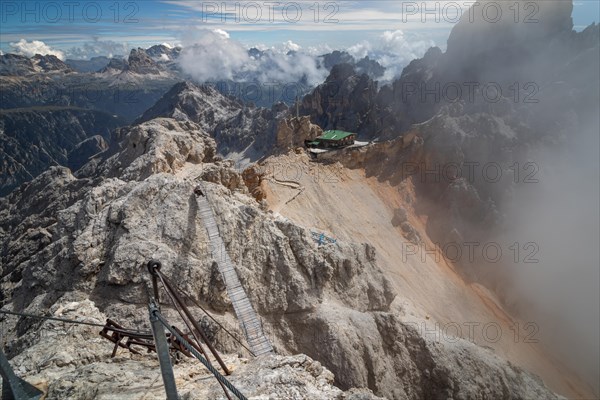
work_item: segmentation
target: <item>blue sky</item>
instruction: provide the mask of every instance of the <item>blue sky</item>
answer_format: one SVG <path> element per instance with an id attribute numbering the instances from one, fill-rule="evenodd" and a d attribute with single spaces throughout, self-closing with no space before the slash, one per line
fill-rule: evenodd
<path id="1" fill-rule="evenodd" d="M 440 4 L 437 14 L 425 15 L 411 7 L 419 6 L 424 2 L 388 1 L 309 1 L 281 2 L 277 7 L 267 1 L 221 2 L 207 2 L 190 0 L 94 1 L 76 1 L 74 6 L 63 0 L 19 1 L 1 0 L 0 5 L 0 50 L 7 52 L 16 51 L 13 42 L 39 40 L 52 49 L 61 50 L 68 57 L 86 56 L 95 53 L 125 53 L 126 49 L 139 46 L 144 47 L 163 42 L 174 44 L 182 43 L 195 31 L 201 29 L 219 29 L 227 31 L 232 38 L 247 46 L 259 45 L 268 47 L 291 41 L 305 48 L 346 48 L 362 41 L 377 41 L 384 31 L 402 30 L 407 40 L 426 40 L 443 48 L 456 16 L 455 9 L 449 5 L 465 4 L 465 1 L 427 1 L 427 9 L 434 9 L 436 3 Z M 573 15 L 576 30 L 580 30 L 591 23 L 600 21 L 600 0 L 576 0 Z M 460 7 L 466 12 L 467 6 Z"/>

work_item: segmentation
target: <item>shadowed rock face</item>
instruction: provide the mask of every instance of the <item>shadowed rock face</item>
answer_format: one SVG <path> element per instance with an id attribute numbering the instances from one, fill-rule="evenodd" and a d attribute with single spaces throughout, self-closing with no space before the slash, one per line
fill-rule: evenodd
<path id="1" fill-rule="evenodd" d="M 0 56 L 0 76 L 25 76 L 40 73 L 58 72 L 67 73 L 73 72 L 73 69 L 55 56 L 53 55 L 43 55 L 37 54 L 30 58 L 21 55 L 13 54 L 4 54 Z"/>
<path id="2" fill-rule="evenodd" d="M 98 72 L 102 73 L 111 72 L 115 73 L 120 72 L 126 69 L 127 67 L 127 60 L 126 60 L 122 58 L 111 58 L 107 64 L 107 65 L 98 70 Z"/>
<path id="3" fill-rule="evenodd" d="M 0 196 L 7 194 L 17 186 L 34 178 L 51 166 L 61 165 L 77 168 L 85 163 L 89 157 L 103 150 L 102 145 L 90 147 L 91 141 L 86 146 L 79 143 L 97 135 L 108 138 L 110 130 L 126 123 L 120 118 L 97 111 L 85 110 L 72 107 L 33 107 L 35 108 L 4 110 L 0 110 L 0 157 L 2 165 L 2 171 L 0 181 Z"/>
<path id="4" fill-rule="evenodd" d="M 323 129 L 337 129 L 355 132 L 368 137 L 377 136 L 373 131 L 378 125 L 377 121 L 375 100 L 377 93 L 377 84 L 365 74 L 357 74 L 353 66 L 349 64 L 338 64 L 332 68 L 331 73 L 325 82 L 308 95 L 303 98 L 300 110 L 301 115 L 309 115 L 312 122 L 318 125 Z"/>
<path id="5" fill-rule="evenodd" d="M 77 171 L 88 162 L 91 157 L 106 150 L 108 148 L 108 144 L 104 138 L 99 135 L 95 135 L 81 142 L 72 150 L 68 153 L 67 160 L 67 166 L 73 171 Z"/>
<path id="6" fill-rule="evenodd" d="M 14 54 L 4 54 L 0 56 L 0 75 L 16 75 L 20 76 L 35 73 L 35 69 L 32 62 L 28 57 L 20 55 Z"/>
<path id="7" fill-rule="evenodd" d="M 57 71 L 66 72 L 73 72 L 73 69 L 65 63 L 53 55 L 43 55 L 37 54 L 32 58 L 39 68 L 40 68 L 45 72 Z"/>
<path id="8" fill-rule="evenodd" d="M 428 121 L 445 105 L 461 102 L 466 104 L 465 112 L 485 112 L 482 106 L 494 107 L 496 102 L 487 100 L 484 95 L 495 99 L 494 87 L 500 87 L 502 97 L 511 102 L 519 109 L 530 108 L 533 101 L 549 104 L 558 96 L 570 106 L 588 107 L 598 88 L 596 75 L 599 27 L 594 25 L 579 33 L 574 32 L 571 16 L 572 0 L 546 2 L 498 2 L 503 16 L 499 24 L 483 19 L 482 11 L 489 3 L 496 8 L 496 1 L 479 2 L 473 12 L 465 12 L 460 21 L 452 30 L 445 54 L 438 48 L 431 48 L 422 59 L 413 60 L 403 71 L 401 77 L 391 84 L 379 88 L 373 80 L 352 70 L 350 65 L 337 65 L 325 82 L 304 98 L 301 111 L 326 130 L 337 127 L 359 133 L 364 138 L 392 139 L 406 131 L 414 124 Z M 514 12 L 511 7 L 520 7 L 519 23 L 514 23 Z M 553 114 L 529 110 L 525 113 L 539 116 Z M 578 93 L 573 99 L 563 97 L 572 90 Z M 540 119 L 535 124 L 548 123 Z M 560 111 L 559 104 L 552 104 Z M 484 93 L 492 85 L 492 91 Z M 530 23 L 529 18 L 538 20 Z"/>
<path id="9" fill-rule="evenodd" d="M 386 69 L 376 61 L 371 59 L 367 56 L 357 61 L 352 55 L 344 51 L 336 51 L 320 56 L 324 67 L 330 71 L 337 65 L 342 64 L 349 64 L 354 66 L 359 73 L 364 73 L 374 79 L 382 77 Z"/>
<path id="10" fill-rule="evenodd" d="M 148 55 L 144 49 L 139 48 L 137 49 L 133 49 L 129 55 L 128 62 L 124 70 L 139 74 L 159 74 L 162 70 L 158 64 Z"/>

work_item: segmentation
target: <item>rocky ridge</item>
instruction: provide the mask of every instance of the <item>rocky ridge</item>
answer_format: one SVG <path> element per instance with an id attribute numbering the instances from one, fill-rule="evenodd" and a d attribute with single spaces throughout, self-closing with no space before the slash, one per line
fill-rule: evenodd
<path id="1" fill-rule="evenodd" d="M 0 110 L 0 163 L 1 167 L 0 188 L 0 196 L 6 195 L 17 186 L 36 177 L 51 166 L 60 165 L 70 166 L 75 170 L 90 157 L 104 149 L 111 130 L 126 123 L 122 119 L 102 112 L 82 109 L 75 107 L 32 107 L 34 108 Z M 94 137 L 92 141 L 86 141 Z"/>
<path id="2" fill-rule="evenodd" d="M 168 92 L 152 107 L 145 112 L 136 122 L 142 122 L 159 117 L 169 117 L 179 120 L 187 120 L 197 123 L 216 140 L 219 153 L 233 159 L 248 158 L 253 161 L 266 154 L 274 142 L 278 120 L 287 114 L 288 109 L 286 105 L 281 103 L 276 104 L 270 109 L 250 106 L 233 97 L 221 94 L 216 88 L 209 85 L 198 86 L 189 82 L 182 82 L 177 84 Z"/>
<path id="3" fill-rule="evenodd" d="M 38 73 L 70 73 L 75 71 L 71 67 L 53 55 L 43 55 L 37 54 L 30 58 L 22 55 L 12 54 L 2 54 L 0 57 L 0 76 L 23 76 L 32 75 Z"/>

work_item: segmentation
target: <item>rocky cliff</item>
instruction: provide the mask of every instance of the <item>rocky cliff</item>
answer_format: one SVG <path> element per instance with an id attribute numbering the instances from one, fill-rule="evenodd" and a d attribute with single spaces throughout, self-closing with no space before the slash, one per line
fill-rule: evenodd
<path id="1" fill-rule="evenodd" d="M 540 2 L 535 23 L 515 22 L 513 18 L 505 18 L 499 23 L 489 23 L 478 12 L 466 13 L 449 35 L 447 52 L 432 47 L 422 59 L 412 60 L 398 80 L 380 88 L 365 75 L 357 74 L 349 64 L 335 67 L 325 83 L 303 99 L 301 112 L 324 129 L 337 128 L 357 132 L 360 139 L 376 139 L 388 142 L 358 154 L 358 160 L 339 157 L 345 165 L 369 166 L 374 174 L 397 183 L 411 175 L 423 196 L 441 205 L 439 226 L 431 226 L 431 233 L 440 243 L 446 243 L 450 232 L 458 230 L 463 238 L 469 230 L 477 237 L 503 222 L 501 217 L 517 189 L 543 167 L 535 158 L 540 158 L 540 149 L 557 152 L 561 147 L 590 142 L 590 135 L 600 126 L 596 109 L 600 87 L 597 71 L 600 67 L 600 27 L 594 24 L 579 32 L 572 31 L 572 1 Z M 406 152 L 406 138 L 416 134 L 420 142 Z M 498 3 L 504 15 L 512 15 L 509 3 Z M 487 167 L 498 168 L 499 179 L 487 175 Z M 516 2 L 522 9 L 527 2 Z"/>

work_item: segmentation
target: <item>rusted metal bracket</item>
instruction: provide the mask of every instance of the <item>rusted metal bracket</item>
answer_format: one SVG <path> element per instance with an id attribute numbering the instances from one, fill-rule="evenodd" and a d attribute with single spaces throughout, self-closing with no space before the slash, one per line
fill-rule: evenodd
<path id="1" fill-rule="evenodd" d="M 140 354 L 137 350 L 131 347 L 133 345 L 147 348 L 147 352 L 155 351 L 155 348 L 152 334 L 145 334 L 127 330 L 123 326 L 108 318 L 103 329 L 99 332 L 100 336 L 104 337 L 115 344 L 112 352 L 111 357 L 115 357 L 119 347 L 125 348 L 134 354 Z"/>
<path id="2" fill-rule="evenodd" d="M 134 354 L 141 354 L 138 350 L 131 346 L 143 347 L 149 352 L 156 352 L 154 338 L 152 334 L 133 331 L 125 329 L 119 324 L 113 320 L 107 319 L 105 326 L 99 334 L 103 337 L 115 344 L 112 352 L 111 357 L 115 357 L 119 347 L 126 349 Z M 178 352 L 188 357 L 193 357 L 191 353 L 187 350 L 177 338 L 169 333 L 166 334 L 167 341 L 172 352 Z M 179 335 L 195 345 L 188 334 L 185 334 L 178 329 L 173 327 L 177 331 Z M 199 350 L 196 345 L 196 349 Z"/>

